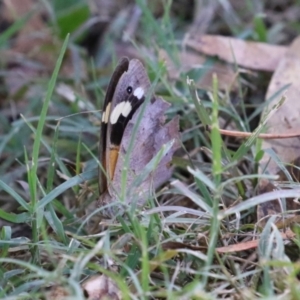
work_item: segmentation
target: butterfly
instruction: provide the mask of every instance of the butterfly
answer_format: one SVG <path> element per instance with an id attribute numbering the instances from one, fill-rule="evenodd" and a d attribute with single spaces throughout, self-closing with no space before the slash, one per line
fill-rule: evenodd
<path id="1" fill-rule="evenodd" d="M 122 58 L 119 62 L 112 76 L 106 92 L 102 113 L 99 148 L 101 167 L 99 173 L 99 195 L 100 193 L 99 205 L 102 206 L 112 203 L 117 200 L 121 190 L 122 172 L 124 168 L 124 158 L 128 151 L 134 127 L 138 124 L 138 129 L 134 138 L 134 145 L 131 151 L 130 156 L 127 175 L 127 186 L 130 187 L 136 178 L 144 172 L 147 165 L 159 151 L 163 145 L 176 138 L 177 142 L 172 144 L 161 160 L 155 171 L 144 178 L 132 195 L 126 195 L 126 203 L 130 203 L 134 196 L 139 201 L 143 198 L 147 198 L 144 194 L 151 189 L 151 185 L 156 188 L 171 177 L 171 169 L 168 165 L 172 158 L 174 151 L 178 148 L 179 122 L 176 117 L 166 125 L 164 114 L 170 104 L 150 93 L 151 83 L 148 77 L 146 70 L 141 62 L 137 59 Z M 118 213 L 119 209 L 115 207 L 105 210 L 104 215 L 112 217 Z M 147 98 L 146 104 L 143 115 L 139 123 L 137 124 L 138 115 L 141 107 Z"/>

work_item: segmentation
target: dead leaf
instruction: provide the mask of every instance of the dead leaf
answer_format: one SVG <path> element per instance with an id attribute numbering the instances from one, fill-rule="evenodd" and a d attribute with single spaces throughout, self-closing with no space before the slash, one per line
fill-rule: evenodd
<path id="1" fill-rule="evenodd" d="M 188 249 L 196 251 L 200 251 L 207 250 L 207 245 L 205 246 L 196 246 L 184 243 L 171 241 L 162 244 L 162 248 L 164 251 L 171 250 L 184 249 Z"/>
<path id="2" fill-rule="evenodd" d="M 187 50 L 179 53 L 179 67 L 175 65 L 165 50 L 160 50 L 159 54 L 159 58 L 167 63 L 166 64 L 169 78 L 172 80 L 178 80 L 181 74 L 188 72 L 192 70 L 202 70 L 203 74 L 199 80 L 196 80 L 196 85 L 201 88 L 206 89 L 212 86 L 212 78 L 213 74 L 217 74 L 219 87 L 221 90 L 236 89 L 238 86 L 236 80 L 236 73 L 233 67 L 222 63 L 221 62 L 217 62 L 212 65 L 204 65 L 208 58 L 203 55 L 192 52 Z"/>
<path id="3" fill-rule="evenodd" d="M 269 120 L 267 124 L 267 133 L 287 133 L 297 131 L 300 127 L 300 120 L 299 116 L 300 112 L 300 103 L 299 99 L 300 91 L 299 79 L 300 69 L 300 37 L 297 37 L 292 44 L 281 61 L 273 76 L 268 88 L 266 99 L 267 99 L 276 94 L 279 90 L 288 85 L 290 86 L 284 91 L 277 95 L 275 101 L 278 101 L 284 93 L 286 99 L 285 103 L 280 108 Z M 300 149 L 300 138 L 289 138 L 291 139 L 277 140 L 267 140 L 263 142 L 263 149 L 271 148 L 284 163 L 291 163 L 299 157 Z M 269 156 L 266 154 L 261 162 L 262 169 L 267 163 L 267 171 L 271 174 L 276 174 L 279 170 L 278 166 L 273 160 L 269 161 Z M 274 105 L 273 101 L 270 105 Z"/>
<path id="4" fill-rule="evenodd" d="M 4 1 L 2 16 L 3 15 L 12 22 L 25 17 L 28 13 L 33 11 L 32 15 L 15 37 L 13 44 L 9 51 L 1 50 L 0 60 L 9 66 L 9 70 L 5 78 L 6 83 L 11 95 L 19 91 L 22 87 L 27 86 L 35 79 L 44 75 L 48 77 L 53 70 L 62 45 L 62 41 L 52 34 L 51 29 L 45 19 L 46 12 L 44 6 L 35 0 L 24 0 L 21 5 L 19 0 Z M 73 77 L 75 72 L 75 65 L 80 72 L 76 75 L 84 79 L 87 73 L 85 64 L 78 53 L 73 52 L 71 56 L 67 51 L 61 70 L 61 75 L 69 77 Z"/>
<path id="5" fill-rule="evenodd" d="M 240 243 L 227 246 L 221 247 L 220 247 L 216 249 L 218 253 L 227 253 L 243 251 L 255 248 L 258 246 L 259 240 L 252 240 L 254 241 L 249 241 Z"/>
<path id="6" fill-rule="evenodd" d="M 88 300 L 99 300 L 103 299 L 112 300 L 118 300 L 122 299 L 121 293 L 116 283 L 110 278 L 103 274 L 99 276 L 94 276 L 85 281 L 82 285 L 82 287 L 84 290 Z"/>
<path id="7" fill-rule="evenodd" d="M 278 228 L 284 228 L 288 227 L 296 221 L 299 216 L 289 215 L 284 215 L 284 210 L 281 203 L 281 199 L 279 198 L 258 205 L 257 210 L 257 218 L 259 227 L 263 228 L 267 222 L 269 217 L 272 215 L 278 215 L 275 223 Z M 274 183 L 273 183 L 268 180 L 264 179 L 259 182 L 257 195 L 259 195 L 276 190 L 277 188 Z M 286 211 L 294 211 L 299 210 L 300 206 L 298 202 L 294 201 L 291 197 L 286 200 Z M 281 171 L 278 175 L 283 174 Z M 280 181 L 282 178 L 280 175 Z"/>
<path id="8" fill-rule="evenodd" d="M 223 247 L 220 247 L 216 249 L 218 253 L 227 253 L 238 252 L 247 250 L 257 248 L 260 241 L 259 239 L 255 240 L 240 243 Z M 280 233 L 281 237 L 285 240 L 289 240 L 295 238 L 296 235 L 290 230 L 289 230 L 284 233 Z"/>
<path id="9" fill-rule="evenodd" d="M 217 35 L 201 35 L 199 36 L 192 36 L 186 41 L 186 45 L 195 50 L 209 56 L 216 56 L 222 60 L 231 63 L 235 63 L 239 66 L 255 70 L 274 71 L 277 67 L 280 61 L 287 51 L 287 47 L 267 44 L 258 42 L 246 41 L 230 37 L 226 37 Z"/>
<path id="10" fill-rule="evenodd" d="M 267 133 L 286 134 L 297 131 L 300 127 L 300 100 L 299 102 L 300 89 L 298 77 L 300 73 L 300 36 L 294 40 L 294 41 L 285 54 L 279 64 L 270 82 L 266 96 L 266 100 L 278 93 L 277 97 L 274 101 L 277 101 L 284 95 L 286 99 L 285 103 L 273 114 L 267 122 Z M 273 151 L 284 164 L 288 164 L 295 165 L 287 168 L 292 177 L 295 181 L 299 181 L 299 172 L 296 167 L 300 165 L 299 153 L 300 153 L 300 138 L 291 138 L 287 139 L 263 140 L 262 149 L 272 149 Z M 279 174 L 281 182 L 288 179 L 278 166 L 275 160 L 271 159 L 270 155 L 266 151 L 263 158 L 260 162 L 260 170 L 272 174 Z M 261 204 L 257 209 L 257 214 L 258 220 L 272 214 L 282 214 L 282 209 L 278 198 L 273 201 Z M 299 205 L 292 199 L 287 199 L 286 203 L 288 210 L 294 210 L 299 209 Z M 272 183 L 266 182 L 260 183 L 259 193 L 272 188 Z M 287 88 L 279 93 L 277 92 L 287 86 Z M 274 105 L 273 101 L 270 105 Z M 262 224 L 268 219 L 265 219 Z"/>
<path id="11" fill-rule="evenodd" d="M 46 292 L 45 293 L 46 300 L 56 300 L 71 299 L 69 298 L 72 294 L 68 288 L 56 285 L 54 286 L 53 286 Z"/>

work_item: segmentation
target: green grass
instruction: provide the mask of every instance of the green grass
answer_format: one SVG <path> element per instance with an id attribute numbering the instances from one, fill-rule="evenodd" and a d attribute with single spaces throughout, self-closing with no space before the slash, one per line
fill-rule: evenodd
<path id="1" fill-rule="evenodd" d="M 157 51 L 163 48 L 179 67 L 180 44 L 191 22 L 172 13 L 172 1 L 164 1 L 163 12 L 158 18 L 142 0 L 136 0 L 141 12 L 141 19 L 136 38 L 129 43 L 143 59 L 156 93 L 172 104 L 167 114 L 168 120 L 179 114 L 182 146 L 174 160 L 175 170 L 170 184 L 162 187 L 143 209 L 128 209 L 124 218 L 120 217 L 114 222 L 104 221 L 98 226 L 100 208 L 94 206 L 98 196 L 98 146 L 100 113 L 105 88 L 114 67 L 102 65 L 105 57 L 117 60 L 113 45 L 119 43 L 117 38 L 124 29 L 123 14 L 117 14 L 111 22 L 92 60 L 82 49 L 81 43 L 90 27 L 82 27 L 85 21 L 93 19 L 85 1 L 67 2 L 63 8 L 44 0 L 51 18 L 45 26 L 52 32 L 57 43 L 47 53 L 54 56 L 56 61 L 49 71 L 35 77 L 15 94 L 11 94 L 2 79 L 1 91 L 7 89 L 1 109 L 12 103 L 21 110 L 21 117 L 10 119 L 0 112 L 0 220 L 1 224 L 0 253 L 0 299 L 39 299 L 56 286 L 63 286 L 77 299 L 84 299 L 82 283 L 92 276 L 104 274 L 114 281 L 124 299 L 219 299 L 224 296 L 240 299 L 299 299 L 299 225 L 292 227 L 296 237 L 286 245 L 281 230 L 274 225 L 275 219 L 270 217 L 263 229 L 256 225 L 255 210 L 257 205 L 276 198 L 299 198 L 300 187 L 290 179 L 291 189 L 256 194 L 258 179 L 276 180 L 275 174 L 256 174 L 261 156 L 261 145 L 257 138 L 271 114 L 277 110 L 282 100 L 275 96 L 267 100 L 275 105 L 254 129 L 250 138 L 244 141 L 222 139 L 218 130 L 222 120 L 228 120 L 240 130 L 251 128 L 250 121 L 261 114 L 266 104 L 263 100 L 259 105 L 247 102 L 247 87 L 241 83 L 243 74 L 238 75 L 239 88 L 237 93 L 242 101 L 234 106 L 234 91 L 219 91 L 218 78 L 214 77 L 206 92 L 199 89 L 191 77 L 187 80 L 187 73 L 182 72 L 176 80 L 170 80 L 163 62 L 159 61 Z M 271 39 L 275 29 L 266 26 L 261 13 L 246 0 L 249 17 L 244 23 L 244 11 L 235 10 L 226 0 L 228 10 L 222 10 L 219 16 L 209 21 L 214 34 L 225 31 L 230 35 L 260 41 L 279 42 Z M 13 45 L 11 38 L 30 20 L 32 11 L 0 34 L 0 49 L 10 49 Z M 252 240 L 259 237 L 258 248 L 224 254 L 217 252 L 218 248 Z M 68 84 L 75 93 L 75 101 L 68 100 L 57 93 L 59 84 Z M 164 147 L 145 169 L 145 174 L 153 169 L 166 150 Z M 251 82 L 255 87 L 252 97 L 259 97 L 266 88 L 258 82 Z M 73 72 L 65 74 L 62 66 L 69 58 Z M 1 64 L 1 77 L 8 77 L 9 65 Z M 76 70 L 81 70 L 81 62 L 86 67 L 86 76 L 80 76 Z M 75 13 L 81 16 L 72 24 L 68 24 Z M 205 131 L 206 124 L 211 126 L 211 132 Z M 153 56 L 147 53 L 146 48 L 153 50 Z M 28 64 L 35 60 L 24 57 Z M 25 94 L 31 87 L 33 92 Z M 207 91 L 213 91 L 210 98 Z M 124 183 L 127 175 L 124 171 Z M 277 163 L 287 172 L 284 166 Z"/>

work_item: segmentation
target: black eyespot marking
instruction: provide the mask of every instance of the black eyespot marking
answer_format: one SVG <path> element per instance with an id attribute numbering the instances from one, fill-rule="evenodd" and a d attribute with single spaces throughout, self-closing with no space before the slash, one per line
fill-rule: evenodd
<path id="1" fill-rule="evenodd" d="M 127 88 L 127 93 L 130 94 L 132 93 L 132 88 L 133 87 L 129 86 Z"/>

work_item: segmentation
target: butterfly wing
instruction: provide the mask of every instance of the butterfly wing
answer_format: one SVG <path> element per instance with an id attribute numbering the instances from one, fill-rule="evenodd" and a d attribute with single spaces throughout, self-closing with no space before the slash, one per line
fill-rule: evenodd
<path id="1" fill-rule="evenodd" d="M 126 183 L 126 197 L 124 200 L 124 204 L 134 203 L 134 205 L 141 206 L 153 195 L 153 191 L 165 182 L 171 177 L 173 169 L 171 163 L 174 152 L 179 148 L 179 118 L 175 117 L 169 122 L 165 124 L 165 111 L 169 108 L 170 104 L 164 101 L 159 97 L 155 97 L 145 105 L 142 119 L 137 129 L 135 136 L 135 146 L 130 150 Z M 132 137 L 132 132 L 139 117 L 139 111 L 137 111 L 127 125 L 122 140 L 119 152 L 119 157 L 115 169 L 112 184 L 108 186 L 108 191 L 100 197 L 98 202 L 100 207 L 107 206 L 101 213 L 104 217 L 113 218 L 117 215 L 122 215 L 124 212 L 124 208 L 118 200 L 122 190 L 122 180 L 124 165 L 124 158 L 128 153 Z M 157 165 L 153 165 L 149 170 L 149 164 L 151 161 L 167 143 L 172 147 L 161 157 L 159 162 L 156 161 Z M 114 202 L 118 202 L 113 205 L 108 205 Z"/>
<path id="2" fill-rule="evenodd" d="M 122 58 L 119 62 L 112 76 L 106 92 L 103 106 L 102 115 L 100 134 L 99 155 L 100 161 L 105 172 L 107 168 L 106 163 L 106 152 L 107 147 L 106 143 L 107 139 L 107 133 L 108 121 L 110 113 L 111 103 L 118 83 L 121 76 L 128 70 L 129 62 L 128 58 Z M 107 187 L 107 181 L 106 174 L 99 169 L 99 190 L 100 194 L 106 191 Z"/>
<path id="3" fill-rule="evenodd" d="M 150 82 L 148 76 L 144 67 L 140 61 L 136 59 L 128 61 L 128 59 L 124 58 L 119 63 L 113 75 L 106 94 L 103 111 L 102 119 L 100 143 L 100 160 L 106 172 L 106 174 L 100 171 L 100 194 L 104 193 L 107 189 L 107 176 L 110 181 L 113 180 L 115 169 L 119 155 L 119 151 L 123 135 L 127 124 L 135 112 L 144 101 L 150 87 Z"/>

